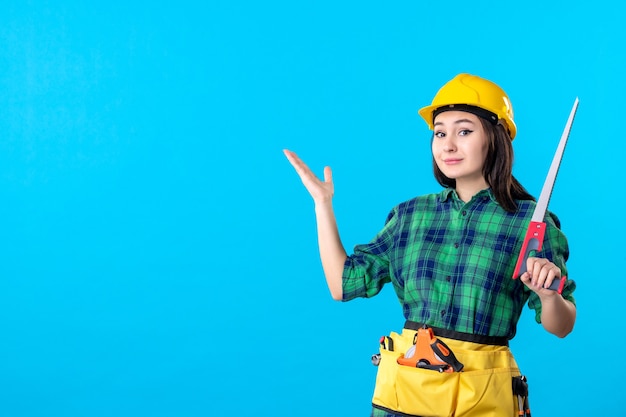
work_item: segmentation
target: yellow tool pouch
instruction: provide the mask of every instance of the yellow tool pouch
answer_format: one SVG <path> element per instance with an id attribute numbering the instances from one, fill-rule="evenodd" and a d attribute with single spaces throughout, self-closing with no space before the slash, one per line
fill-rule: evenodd
<path id="1" fill-rule="evenodd" d="M 374 407 L 411 416 L 430 417 L 504 417 L 517 415 L 516 401 L 512 389 L 512 377 L 520 375 L 518 367 L 508 347 L 475 343 L 440 337 L 453 352 L 457 359 L 465 365 L 463 371 L 448 373 L 413 367 L 398 364 L 397 359 L 413 345 L 416 331 L 404 328 L 401 334 L 392 332 L 389 337 L 393 342 L 380 347 L 380 359 L 372 403 Z M 392 350 L 388 350 L 390 344 L 394 345 Z"/>

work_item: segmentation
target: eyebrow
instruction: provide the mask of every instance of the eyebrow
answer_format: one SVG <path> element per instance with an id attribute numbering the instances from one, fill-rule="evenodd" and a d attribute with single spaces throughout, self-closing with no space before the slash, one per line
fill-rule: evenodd
<path id="1" fill-rule="evenodd" d="M 467 122 L 473 124 L 475 123 L 472 120 L 468 119 L 459 119 L 453 122 L 455 124 L 459 124 L 465 122 Z M 433 124 L 435 125 L 433 126 L 442 125 L 444 124 L 441 122 L 437 122 Z"/>

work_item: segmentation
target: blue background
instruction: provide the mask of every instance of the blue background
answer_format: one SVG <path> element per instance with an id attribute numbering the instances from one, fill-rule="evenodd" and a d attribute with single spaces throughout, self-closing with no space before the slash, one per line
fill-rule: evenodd
<path id="1" fill-rule="evenodd" d="M 374 298 L 342 304 L 330 300 L 318 259 L 312 201 L 281 152 L 284 147 L 294 150 L 321 176 L 324 164 L 333 167 L 336 188 L 335 208 L 345 248 L 368 241 L 381 227 L 389 209 L 399 201 L 441 189 L 432 178 L 428 129 L 415 111 L 430 102 L 437 89 L 460 71 L 480 75 L 501 84 L 513 100 L 517 125 L 515 176 L 537 196 L 575 97 L 580 105 L 549 208 L 558 214 L 571 244 L 570 276 L 577 281 L 578 320 L 573 334 L 562 340 L 546 333 L 526 310 L 511 348 L 530 381 L 533 416 L 623 414 L 620 348 L 624 312 L 623 180 L 624 20 L 608 0 L 578 6 L 570 2 L 431 1 L 362 2 L 300 1 L 57 2 L 31 1 L 5 3 L 0 14 L 0 212 L 2 223 L 0 288 L 0 415 L 9 417 L 210 416 L 216 415 L 368 416 L 376 369 L 369 363 L 380 336 L 403 326 L 401 310 L 390 287 Z"/>

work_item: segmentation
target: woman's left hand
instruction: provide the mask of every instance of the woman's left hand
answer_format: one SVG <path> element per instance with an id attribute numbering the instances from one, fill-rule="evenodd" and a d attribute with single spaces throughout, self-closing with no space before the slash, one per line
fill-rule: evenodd
<path id="1" fill-rule="evenodd" d="M 544 258 L 530 257 L 527 260 L 527 272 L 523 273 L 520 278 L 527 287 L 539 295 L 557 294 L 557 292 L 548 289 L 554 280 L 559 280 L 561 277 L 561 270 L 555 264 Z"/>

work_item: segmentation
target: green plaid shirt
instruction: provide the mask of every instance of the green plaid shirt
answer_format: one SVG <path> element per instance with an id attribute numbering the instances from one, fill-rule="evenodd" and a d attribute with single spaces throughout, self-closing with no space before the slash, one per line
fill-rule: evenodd
<path id="1" fill-rule="evenodd" d="M 509 214 L 498 204 L 490 190 L 482 190 L 466 203 L 460 200 L 453 189 L 444 189 L 441 193 L 421 196 L 402 203 L 392 209 L 383 228 L 370 243 L 355 246 L 354 253 L 346 260 L 343 277 L 343 301 L 361 297 L 371 297 L 379 293 L 386 283 L 391 282 L 402 306 L 405 319 L 437 327 L 473 334 L 514 338 L 516 326 L 525 303 L 536 312 L 536 321 L 540 322 L 541 306 L 539 298 L 518 279 L 511 279 L 536 202 L 532 201 L 518 201 L 518 211 Z M 548 211 L 545 219 L 546 229 L 542 250 L 537 256 L 549 259 L 567 275 L 565 263 L 569 255 L 568 244 L 557 217 Z M 568 279 L 563 292 L 564 297 L 573 302 L 574 281 Z"/>

